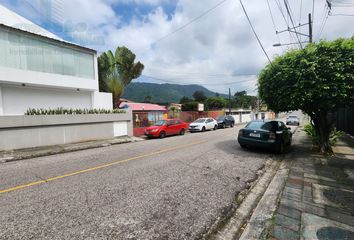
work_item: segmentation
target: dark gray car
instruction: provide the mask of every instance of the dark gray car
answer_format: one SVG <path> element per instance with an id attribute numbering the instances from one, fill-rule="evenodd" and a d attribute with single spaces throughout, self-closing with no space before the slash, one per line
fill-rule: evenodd
<path id="1" fill-rule="evenodd" d="M 235 121 L 233 117 L 231 116 L 221 116 L 216 119 L 218 123 L 218 128 L 233 127 L 234 127 L 235 123 Z"/>

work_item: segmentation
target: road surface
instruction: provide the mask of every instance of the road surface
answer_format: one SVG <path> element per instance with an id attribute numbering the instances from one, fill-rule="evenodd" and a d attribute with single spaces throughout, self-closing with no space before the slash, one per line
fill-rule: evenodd
<path id="1" fill-rule="evenodd" d="M 9 163 L 0 164 L 0 239 L 178 239 L 191 239 L 200 238 L 217 219 L 233 206 L 237 193 L 246 187 L 247 182 L 252 181 L 266 160 L 273 157 L 273 153 L 254 150 L 242 150 L 235 139 L 240 126 L 202 133 L 196 133 L 162 139 L 157 139 L 122 145 L 118 145 Z"/>

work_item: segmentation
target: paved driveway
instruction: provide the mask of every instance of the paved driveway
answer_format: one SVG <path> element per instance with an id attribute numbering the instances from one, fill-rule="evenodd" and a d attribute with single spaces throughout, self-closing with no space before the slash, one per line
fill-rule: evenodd
<path id="1" fill-rule="evenodd" d="M 237 143 L 236 138 L 239 127 L 201 133 L 197 133 L 114 146 L 3 164 L 0 164 L 0 189 L 7 191 L 0 194 L 0 239 L 193 239 L 201 237 L 218 217 L 233 206 L 236 194 L 245 187 L 247 182 L 255 178 L 257 171 L 272 154 L 258 151 L 242 150 Z"/>

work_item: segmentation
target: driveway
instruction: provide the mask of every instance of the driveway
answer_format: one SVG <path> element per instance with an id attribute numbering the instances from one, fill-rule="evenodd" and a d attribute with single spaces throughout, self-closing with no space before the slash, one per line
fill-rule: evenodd
<path id="1" fill-rule="evenodd" d="M 200 238 L 218 218 L 234 206 L 237 193 L 246 187 L 247 183 L 255 179 L 257 171 L 262 167 L 266 160 L 273 157 L 273 153 L 241 149 L 236 140 L 239 127 L 213 131 L 139 142 L 27 160 L 23 161 L 0 164 L 0 239 L 191 239 Z"/>

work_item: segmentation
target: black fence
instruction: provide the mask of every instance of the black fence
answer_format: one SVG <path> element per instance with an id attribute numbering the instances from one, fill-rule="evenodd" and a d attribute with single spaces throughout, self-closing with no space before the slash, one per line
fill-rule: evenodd
<path id="1" fill-rule="evenodd" d="M 343 108 L 338 110 L 337 113 L 336 126 L 337 130 L 340 130 L 345 132 L 353 136 L 354 136 L 354 107 L 346 107 L 348 108 Z"/>

